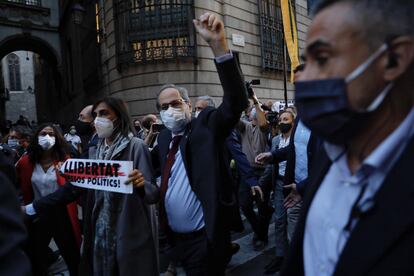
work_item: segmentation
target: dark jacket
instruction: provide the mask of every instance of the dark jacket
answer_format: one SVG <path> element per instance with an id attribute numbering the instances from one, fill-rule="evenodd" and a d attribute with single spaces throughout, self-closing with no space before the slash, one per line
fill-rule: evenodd
<path id="1" fill-rule="evenodd" d="M 222 156 L 225 141 L 238 121 L 242 112 L 247 106 L 247 94 L 241 73 L 234 59 L 232 59 L 220 64 L 216 64 L 219 75 L 224 90 L 223 103 L 216 109 L 208 107 L 202 111 L 198 117 L 189 123 L 180 144 L 180 150 L 192 189 L 200 201 L 203 210 L 206 232 L 209 242 L 219 253 L 223 243 L 223 234 L 230 227 L 228 222 L 229 210 L 236 205 L 227 162 Z M 158 144 L 152 151 L 154 166 L 162 171 L 164 167 L 172 138 L 171 132 L 165 128 L 158 136 Z"/>
<path id="2" fill-rule="evenodd" d="M 30 263 L 29 260 L 22 250 L 23 243 L 26 241 L 27 235 L 23 221 L 23 218 L 17 198 L 16 192 L 10 180 L 0 171 L 0 251 L 0 275 L 23 275 L 21 276 L 31 275 Z"/>
<path id="3" fill-rule="evenodd" d="M 287 185 L 295 183 L 295 174 L 296 158 L 296 154 L 294 142 L 296 131 L 299 121 L 297 118 L 295 121 L 295 126 L 291 134 L 289 144 L 287 147 L 273 151 L 272 152 L 273 158 L 273 162 L 279 162 L 287 160 L 284 180 L 284 184 Z M 315 156 L 321 147 L 321 140 L 319 139 L 311 132 L 307 147 L 307 155 L 308 167 L 307 165 L 308 173 L 308 177 L 299 183 L 296 183 L 298 192 L 303 196 L 308 186 L 308 181 L 311 169 L 315 160 Z"/>
<path id="4" fill-rule="evenodd" d="M 335 268 L 334 276 L 363 276 L 414 275 L 414 265 L 412 261 L 412 253 L 414 249 L 414 217 L 412 213 L 414 209 L 414 188 L 412 174 L 414 159 L 414 139 L 411 140 L 406 149 L 388 174 L 374 198 L 375 205 L 371 211 L 360 217 L 346 244 Z M 331 163 L 325 152 L 321 151 L 320 157 L 318 154 L 318 166 L 314 166 L 309 182 L 309 189 L 302 205 L 302 211 L 291 246 L 289 254 L 281 274 L 283 276 L 297 276 L 304 275 L 303 252 L 303 245 L 306 219 L 313 199 L 330 167 Z"/>
<path id="5" fill-rule="evenodd" d="M 18 186 L 17 175 L 15 168 L 15 154 L 11 148 L 9 146 L 5 145 L 0 145 L 0 171 L 4 173 L 8 178 L 17 190 L 21 188 Z"/>
<path id="6" fill-rule="evenodd" d="M 254 173 L 254 172 L 246 156 L 243 152 L 241 146 L 240 140 L 237 136 L 237 134 L 233 131 L 231 135 L 226 138 L 226 149 L 229 153 L 229 159 L 233 159 L 236 163 L 237 169 L 241 182 L 245 182 L 249 187 L 258 186 L 258 180 Z M 238 191 L 238 189 L 235 190 Z"/>

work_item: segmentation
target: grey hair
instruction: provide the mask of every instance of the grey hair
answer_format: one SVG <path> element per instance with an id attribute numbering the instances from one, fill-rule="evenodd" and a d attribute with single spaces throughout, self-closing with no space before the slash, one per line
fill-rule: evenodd
<path id="1" fill-rule="evenodd" d="M 176 89 L 179 93 L 180 95 L 186 103 L 190 103 L 190 99 L 188 95 L 188 92 L 186 88 L 179 86 L 174 85 L 176 84 L 166 84 L 161 87 L 157 94 L 156 106 L 159 111 L 161 107 L 159 103 L 159 97 L 162 92 L 167 89 L 172 88 Z"/>
<path id="2" fill-rule="evenodd" d="M 216 107 L 212 97 L 211 97 L 207 95 L 203 96 L 200 96 L 196 99 L 197 103 L 199 101 L 206 101 L 208 105 L 208 106 L 216 108 L 214 107 Z"/>
<path id="3" fill-rule="evenodd" d="M 414 16 L 414 0 L 321 0 L 315 5 L 314 15 L 318 14 L 322 10 L 335 4 L 344 3 L 349 3 L 354 12 L 355 20 L 361 30 L 361 34 L 365 39 L 370 47 L 374 49 L 378 47 L 385 42 L 389 42 L 394 37 L 403 35 L 414 36 L 413 20 Z"/>

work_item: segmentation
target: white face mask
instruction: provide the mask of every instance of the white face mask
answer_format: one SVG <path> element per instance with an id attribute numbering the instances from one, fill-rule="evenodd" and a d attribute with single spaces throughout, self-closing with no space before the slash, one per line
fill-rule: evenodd
<path id="1" fill-rule="evenodd" d="M 40 146 L 41 146 L 43 150 L 48 150 L 52 148 L 55 144 L 55 137 L 52 137 L 48 135 L 44 135 L 46 136 L 39 136 L 38 138 L 38 142 Z"/>
<path id="2" fill-rule="evenodd" d="M 185 109 L 169 107 L 168 110 L 162 110 L 160 113 L 161 119 L 164 124 L 168 129 L 174 133 L 179 133 L 177 132 L 183 131 L 187 124 L 190 120 L 187 115 Z"/>
<path id="3" fill-rule="evenodd" d="M 196 111 L 194 116 L 196 119 L 199 115 L 201 111 Z"/>
<path id="4" fill-rule="evenodd" d="M 106 118 L 98 117 L 96 117 L 94 121 L 94 125 L 99 138 L 107 138 L 111 136 L 114 130 L 114 126 L 112 121 Z"/>

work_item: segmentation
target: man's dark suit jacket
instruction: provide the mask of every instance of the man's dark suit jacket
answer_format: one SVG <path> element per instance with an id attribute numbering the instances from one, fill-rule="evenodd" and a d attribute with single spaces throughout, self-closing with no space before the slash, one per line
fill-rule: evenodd
<path id="1" fill-rule="evenodd" d="M 297 126 L 299 123 L 299 119 L 295 119 L 295 126 L 291 134 L 288 146 L 284 148 L 276 150 L 272 152 L 273 161 L 278 163 L 285 160 L 287 161 L 286 166 L 284 181 L 284 185 L 295 183 L 296 152 L 294 144 L 294 140 L 296 132 Z M 308 171 L 308 178 L 307 178 L 299 183 L 296 183 L 298 192 L 303 196 L 308 186 L 308 181 L 311 169 L 314 165 L 315 157 L 316 153 L 320 150 L 321 141 L 311 132 L 307 147 Z"/>
<path id="2" fill-rule="evenodd" d="M 346 244 L 335 268 L 334 276 L 379 276 L 414 275 L 413 253 L 414 249 L 414 183 L 413 179 L 414 149 L 414 140 L 412 138 L 404 152 L 388 174 L 374 198 L 375 203 L 373 209 L 360 217 Z M 318 166 L 315 166 L 309 180 L 309 187 L 302 208 L 302 213 L 298 223 L 287 260 L 282 270 L 281 276 L 297 276 L 304 275 L 303 246 L 306 219 L 313 199 L 331 165 L 325 151 L 321 151 L 321 155 L 318 158 Z"/>
<path id="3" fill-rule="evenodd" d="M 235 60 L 231 59 L 224 62 L 216 64 L 218 72 L 224 90 L 223 103 L 216 109 L 209 107 L 203 110 L 198 117 L 189 123 L 180 142 L 180 149 L 190 184 L 202 206 L 207 237 L 210 243 L 217 249 L 222 246 L 223 231 L 228 228 L 228 209 L 234 207 L 234 199 L 231 195 L 233 189 L 226 158 L 222 158 L 225 141 L 240 118 L 241 113 L 248 105 L 247 94 L 243 77 Z M 158 135 L 158 145 L 152 150 L 154 168 L 162 172 L 165 165 L 170 143 L 172 139 L 172 133 L 166 128 Z"/>

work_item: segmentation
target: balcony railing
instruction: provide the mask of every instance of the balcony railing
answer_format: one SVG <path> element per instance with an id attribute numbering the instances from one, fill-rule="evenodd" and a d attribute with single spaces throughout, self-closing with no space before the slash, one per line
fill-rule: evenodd
<path id="1" fill-rule="evenodd" d="M 41 5 L 41 0 L 6 0 L 6 2 L 16 3 L 19 4 L 32 6 L 36 6 L 40 7 Z"/>

